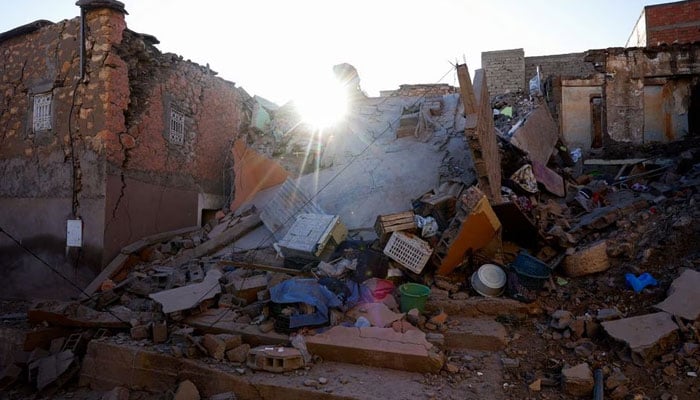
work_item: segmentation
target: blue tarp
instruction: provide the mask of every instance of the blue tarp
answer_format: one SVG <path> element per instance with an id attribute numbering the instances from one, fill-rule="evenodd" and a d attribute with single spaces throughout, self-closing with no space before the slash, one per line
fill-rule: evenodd
<path id="1" fill-rule="evenodd" d="M 284 304 L 287 303 L 305 303 L 313 306 L 317 309 L 314 314 L 294 315 L 290 316 L 290 328 L 295 328 L 305 326 L 320 325 L 328 322 L 329 318 L 329 308 L 334 307 L 338 307 L 343 304 L 336 295 L 324 286 L 320 285 L 315 279 L 289 279 L 278 284 L 270 289 L 271 300 L 276 303 Z"/>

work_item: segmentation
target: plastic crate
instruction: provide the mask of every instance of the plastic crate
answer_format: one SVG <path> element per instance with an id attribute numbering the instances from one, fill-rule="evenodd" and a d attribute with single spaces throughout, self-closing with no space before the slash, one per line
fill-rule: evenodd
<path id="1" fill-rule="evenodd" d="M 417 237 L 413 237 L 399 231 L 395 231 L 391 236 L 384 249 L 384 254 L 416 274 L 420 274 L 432 254 L 432 248 L 424 241 Z"/>

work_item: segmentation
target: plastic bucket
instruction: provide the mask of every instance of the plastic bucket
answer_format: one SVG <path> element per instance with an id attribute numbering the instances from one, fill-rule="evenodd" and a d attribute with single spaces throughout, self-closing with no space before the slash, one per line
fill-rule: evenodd
<path id="1" fill-rule="evenodd" d="M 420 284 L 412 283 L 405 283 L 398 288 L 401 295 L 400 304 L 400 308 L 402 312 L 407 312 L 414 308 L 418 309 L 422 313 L 424 310 L 426 301 L 431 292 L 429 287 Z"/>

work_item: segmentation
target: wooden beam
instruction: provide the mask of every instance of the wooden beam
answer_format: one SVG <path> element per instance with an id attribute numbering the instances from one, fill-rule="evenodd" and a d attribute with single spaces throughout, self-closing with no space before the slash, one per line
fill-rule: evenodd
<path id="1" fill-rule="evenodd" d="M 277 267 L 259 264 L 241 261 L 235 261 L 223 260 L 218 262 L 219 265 L 224 265 L 233 266 L 237 268 L 250 269 L 289 274 L 294 276 L 303 274 L 303 272 L 299 270 L 280 267 Z"/>
<path id="2" fill-rule="evenodd" d="M 473 88 L 467 65 L 465 64 L 459 64 L 457 66 L 458 82 L 459 80 L 460 90 L 461 96 L 465 111 L 465 115 L 475 114 L 477 112 L 476 99 Z"/>

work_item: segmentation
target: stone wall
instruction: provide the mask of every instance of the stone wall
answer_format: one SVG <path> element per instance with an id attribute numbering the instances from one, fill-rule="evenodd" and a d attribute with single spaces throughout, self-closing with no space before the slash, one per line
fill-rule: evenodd
<path id="1" fill-rule="evenodd" d="M 526 82 L 536 75 L 536 69 L 539 65 L 543 79 L 549 76 L 576 77 L 581 78 L 588 77 L 596 73 L 593 64 L 584 60 L 585 53 L 569 53 L 556 55 L 540 56 L 525 57 L 525 78 Z"/>
<path id="2" fill-rule="evenodd" d="M 94 6 L 86 12 L 85 79 L 80 79 L 80 19 L 76 18 L 55 24 L 45 22 L 0 35 L 0 171 L 0 226 L 37 251 L 46 260 L 82 286 L 125 245 L 153 233 L 198 224 L 202 208 L 222 207 L 232 185 L 230 151 L 232 143 L 247 120 L 240 93 L 233 83 L 216 77 L 214 72 L 172 54 L 162 54 L 153 46 L 157 39 L 127 30 L 121 10 Z M 29 295 L 64 287 L 63 281 L 0 234 L 0 265 L 6 266 L 6 278 L 0 288 L 19 288 Z M 35 132 L 32 125 L 33 95 L 51 92 L 51 129 Z M 83 220 L 84 247 L 66 252 L 66 219 L 79 218 Z M 183 144 L 170 143 L 170 113 L 173 108 L 185 115 Z"/>
<path id="3" fill-rule="evenodd" d="M 448 84 L 402 84 L 397 90 L 381 91 L 380 93 L 380 97 L 402 96 L 403 97 L 419 97 L 423 96 L 427 97 L 438 96 L 443 96 L 449 94 L 458 93 L 458 89 Z"/>
<path id="4" fill-rule="evenodd" d="M 517 49 L 483 52 L 481 53 L 481 65 L 484 70 L 489 83 L 488 88 L 490 96 L 525 90 L 525 64 L 524 49 Z"/>

